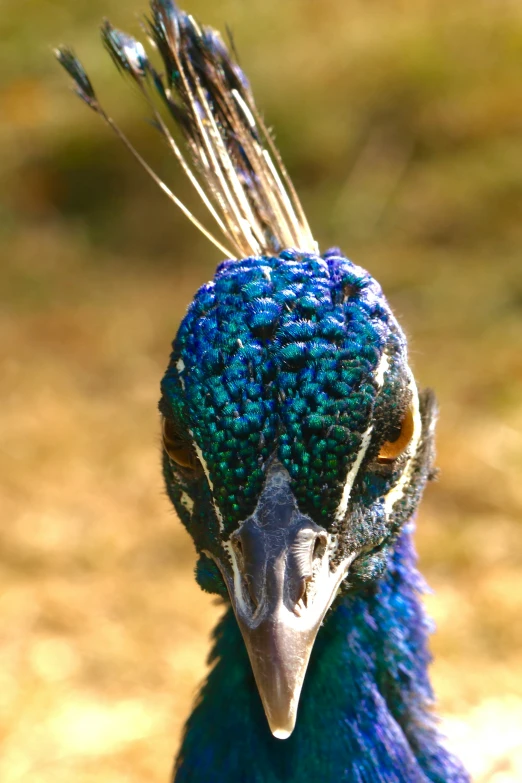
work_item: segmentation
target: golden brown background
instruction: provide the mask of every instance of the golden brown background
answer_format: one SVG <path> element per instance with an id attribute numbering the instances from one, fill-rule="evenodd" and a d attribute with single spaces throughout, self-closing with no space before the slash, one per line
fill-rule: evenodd
<path id="1" fill-rule="evenodd" d="M 0 511 L 0 780 L 4 783 L 133 783 L 166 781 L 181 729 L 205 667 L 209 631 L 221 610 L 193 582 L 194 548 L 164 498 L 159 466 L 158 387 L 177 325 L 196 288 L 211 276 L 219 256 L 165 199 L 96 117 L 71 96 L 65 76 L 51 58 L 50 45 L 69 42 L 81 57 L 107 107 L 180 196 L 197 209 L 174 162 L 147 123 L 142 105 L 111 65 L 98 40 L 96 26 L 103 16 L 135 34 L 145 0 L 0 0 Z M 266 118 L 277 129 L 277 139 L 322 248 L 336 244 L 380 280 L 409 335 L 413 364 L 421 384 L 435 387 L 440 401 L 439 450 L 440 482 L 429 487 L 420 515 L 418 539 L 422 569 L 435 593 L 425 599 L 435 622 L 433 678 L 450 738 L 480 783 L 519 783 L 522 779 L 522 538 L 520 531 L 522 488 L 522 3 L 503 0 L 222 0 L 191 0 L 188 11 L 222 29 L 228 22 Z"/>

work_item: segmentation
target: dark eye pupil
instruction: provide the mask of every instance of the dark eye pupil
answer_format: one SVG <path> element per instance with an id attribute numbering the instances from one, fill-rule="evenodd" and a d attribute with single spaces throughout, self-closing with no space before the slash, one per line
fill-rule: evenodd
<path id="1" fill-rule="evenodd" d="M 182 467 L 193 471 L 197 466 L 197 458 L 190 443 L 189 444 L 171 420 L 163 418 L 163 446 L 169 457 L 173 462 Z"/>

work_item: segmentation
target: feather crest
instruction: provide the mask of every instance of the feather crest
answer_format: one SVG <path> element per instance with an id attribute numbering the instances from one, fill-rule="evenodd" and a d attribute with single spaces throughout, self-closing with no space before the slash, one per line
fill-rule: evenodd
<path id="1" fill-rule="evenodd" d="M 299 200 L 271 136 L 257 109 L 248 80 L 216 31 L 209 27 L 200 27 L 192 17 L 179 9 L 172 0 L 152 0 L 148 28 L 152 42 L 162 60 L 163 74 L 156 70 L 139 41 L 104 22 L 101 29 L 103 43 L 120 72 L 136 84 L 152 114 L 153 123 L 163 136 L 233 252 L 201 224 L 149 167 L 115 123 L 102 108 L 84 68 L 71 51 L 63 47 L 55 51 L 57 58 L 73 79 L 77 94 L 110 125 L 152 177 L 194 224 L 226 255 L 233 258 L 279 252 L 287 247 L 317 253 L 317 248 Z M 171 131 L 157 105 L 157 100 L 176 127 L 176 135 Z"/>

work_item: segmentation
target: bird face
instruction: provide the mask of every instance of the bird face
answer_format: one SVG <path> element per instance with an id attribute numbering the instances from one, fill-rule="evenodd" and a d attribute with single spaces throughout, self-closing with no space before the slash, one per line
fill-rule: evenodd
<path id="1" fill-rule="evenodd" d="M 338 593 L 370 586 L 386 569 L 388 550 L 416 507 L 430 468 L 434 404 L 429 393 L 420 397 L 407 362 L 406 341 L 376 281 L 334 249 L 321 256 L 291 182 L 257 108 L 247 79 L 215 31 L 199 25 L 170 0 L 152 0 L 149 29 L 164 66 L 164 74 L 158 73 L 139 42 L 104 22 L 102 39 L 118 69 L 137 86 L 152 113 L 154 122 L 239 259 L 252 251 L 253 257 L 221 263 L 213 281 L 198 291 L 175 338 L 170 364 L 162 383 L 163 462 L 167 491 L 198 550 L 197 578 L 203 588 L 229 597 L 244 639 L 270 727 L 277 737 L 287 737 L 294 727 L 299 696 L 312 647 L 322 621 Z M 56 56 L 72 78 L 78 96 L 107 123 L 168 196 L 219 249 L 228 252 L 149 167 L 101 105 L 88 75 L 70 49 L 61 47 Z M 198 179 L 155 105 L 154 89 L 186 143 Z M 290 244 L 304 250 L 277 252 Z"/>
<path id="2" fill-rule="evenodd" d="M 163 425 L 164 473 L 168 493 L 200 554 L 196 576 L 204 589 L 229 596 L 247 648 L 254 674 L 272 732 L 280 738 L 288 737 L 295 724 L 298 700 L 313 643 L 321 623 L 338 593 L 370 586 L 385 571 L 388 550 L 417 505 L 431 465 L 434 406 L 430 394 L 420 396 L 407 361 L 405 339 L 376 281 L 334 249 L 321 256 L 294 251 L 220 264 L 213 282 L 202 287 L 192 302 L 175 339 L 170 364 L 162 383 L 161 409 Z"/>

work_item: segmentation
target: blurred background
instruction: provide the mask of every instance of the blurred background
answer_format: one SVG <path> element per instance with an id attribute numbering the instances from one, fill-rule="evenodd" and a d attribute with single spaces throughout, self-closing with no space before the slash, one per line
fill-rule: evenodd
<path id="1" fill-rule="evenodd" d="M 222 610 L 195 585 L 193 546 L 164 498 L 159 463 L 157 392 L 175 330 L 196 288 L 211 277 L 219 256 L 146 177 L 99 119 L 71 95 L 66 78 L 52 59 L 50 46 L 70 42 L 84 62 L 104 104 L 178 195 L 198 209 L 173 159 L 146 120 L 143 106 L 103 53 L 96 28 L 103 17 L 137 35 L 146 0 L 0 0 L 0 516 L 0 779 L 5 783 L 166 782 L 182 727 L 204 672 L 210 629 Z M 438 438 L 439 482 L 428 488 L 419 518 L 418 541 L 421 568 L 434 592 L 425 598 L 436 627 L 432 673 L 446 732 L 479 783 L 513 783 L 522 780 L 522 81 L 522 5 L 515 0 L 248 0 L 190 0 L 188 11 L 223 30 L 228 23 L 268 123 L 275 127 L 279 145 L 321 247 L 337 245 L 380 280 L 409 337 L 413 364 L 419 383 L 436 388 L 441 410 Z"/>

